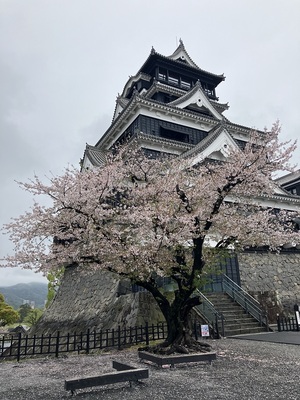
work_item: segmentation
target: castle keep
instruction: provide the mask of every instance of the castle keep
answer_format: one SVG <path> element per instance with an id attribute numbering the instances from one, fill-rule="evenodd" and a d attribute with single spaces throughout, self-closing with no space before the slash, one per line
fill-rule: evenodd
<path id="1" fill-rule="evenodd" d="M 99 132 L 99 139 L 96 144 L 86 146 L 82 163 L 82 169 L 101 167 L 105 161 L 105 157 L 116 144 L 121 144 L 134 138 L 149 157 L 156 157 L 162 153 L 191 158 L 194 164 L 208 158 L 226 162 L 228 147 L 238 147 L 243 149 L 248 140 L 251 128 L 230 122 L 225 115 L 229 104 L 218 101 L 217 88 L 225 79 L 223 75 L 212 73 L 199 68 L 189 55 L 182 41 L 179 45 L 171 55 L 165 56 L 152 49 L 148 57 L 136 74 L 130 77 L 116 101 L 112 122 L 105 133 Z M 159 319 L 159 314 L 153 303 L 149 306 L 150 296 L 146 293 L 121 293 L 118 278 L 102 272 L 94 272 L 87 275 L 80 270 L 67 269 L 66 274 L 56 298 L 41 320 L 40 325 L 48 326 L 51 331 L 58 329 L 69 331 L 75 328 L 109 328 L 124 324 L 143 323 L 147 318 Z M 261 299 L 265 297 L 268 307 L 276 306 L 276 310 L 288 309 L 292 310 L 293 304 L 300 301 L 299 279 L 300 271 L 300 246 L 288 243 L 284 243 L 280 254 L 267 253 L 263 248 L 239 255 L 224 266 L 224 272 L 235 282 L 247 291 Z M 277 179 L 277 188 L 272 196 L 267 197 L 262 194 L 258 200 L 263 206 L 294 211 L 300 212 L 300 185 L 299 172 Z M 295 222 L 300 226 L 300 219 Z"/>

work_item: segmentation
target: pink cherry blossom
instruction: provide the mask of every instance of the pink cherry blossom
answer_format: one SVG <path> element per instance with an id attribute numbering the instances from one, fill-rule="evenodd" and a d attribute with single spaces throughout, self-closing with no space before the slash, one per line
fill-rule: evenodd
<path id="1" fill-rule="evenodd" d="M 277 252 L 284 243 L 300 243 L 299 234 L 294 228 L 292 212 L 265 207 L 262 199 L 273 197 L 275 185 L 271 178 L 280 170 L 293 171 L 294 167 L 289 164 L 296 143 L 279 143 L 278 138 L 280 128 L 278 123 L 268 132 L 261 133 L 253 132 L 244 150 L 228 149 L 228 160 L 224 163 L 208 160 L 194 166 L 192 159 L 163 157 L 155 160 L 146 158 L 142 151 L 131 143 L 108 156 L 104 167 L 82 171 L 67 169 L 63 175 L 51 178 L 45 183 L 36 176 L 28 183 L 20 183 L 21 187 L 36 197 L 45 195 L 51 199 L 51 205 L 47 206 L 35 202 L 31 210 L 10 222 L 4 228 L 15 245 L 15 253 L 5 258 L 5 266 L 20 266 L 45 272 L 70 265 L 80 265 L 86 268 L 105 269 L 129 278 L 150 291 L 158 303 L 166 319 L 169 329 L 168 345 L 184 337 L 189 310 L 200 301 L 192 296 L 202 275 L 214 263 L 215 249 L 233 249 L 237 252 L 249 247 L 264 246 Z M 171 277 L 176 284 L 173 299 L 169 299 L 157 285 L 157 276 Z"/>

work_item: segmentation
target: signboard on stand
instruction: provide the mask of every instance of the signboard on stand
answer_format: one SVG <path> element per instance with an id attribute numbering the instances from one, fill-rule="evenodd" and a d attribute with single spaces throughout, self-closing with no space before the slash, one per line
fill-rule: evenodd
<path id="1" fill-rule="evenodd" d="M 296 322 L 297 322 L 298 327 L 300 327 L 300 315 L 299 311 L 295 311 Z"/>
<path id="2" fill-rule="evenodd" d="M 201 336 L 204 337 L 209 337 L 210 335 L 209 330 L 209 326 L 207 325 L 201 325 Z"/>

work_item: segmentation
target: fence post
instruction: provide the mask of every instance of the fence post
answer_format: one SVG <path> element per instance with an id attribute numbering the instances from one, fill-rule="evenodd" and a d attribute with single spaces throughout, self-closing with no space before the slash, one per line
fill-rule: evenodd
<path id="1" fill-rule="evenodd" d="M 83 332 L 81 332 L 80 335 L 80 346 L 78 346 L 78 355 L 80 352 L 83 348 Z"/>
<path id="2" fill-rule="evenodd" d="M 86 349 L 86 353 L 89 354 L 90 346 L 90 329 L 88 329 L 87 334 L 87 338 Z"/>
<path id="3" fill-rule="evenodd" d="M 123 343 L 126 347 L 127 343 L 127 326 L 124 325 L 124 328 L 123 332 L 124 334 L 123 339 Z"/>
<path id="4" fill-rule="evenodd" d="M 76 332 L 75 330 L 73 337 L 74 337 L 73 342 L 73 351 L 76 351 L 77 347 L 77 339 Z"/>
<path id="5" fill-rule="evenodd" d="M 49 333 L 48 340 L 48 352 L 50 355 L 51 351 L 51 343 L 52 343 L 51 339 L 52 335 L 50 334 Z"/>
<path id="6" fill-rule="evenodd" d="M 106 342 L 104 343 L 106 343 L 105 347 L 109 347 L 109 329 L 106 329 Z"/>
<path id="7" fill-rule="evenodd" d="M 26 335 L 25 340 L 25 348 L 24 355 L 27 355 L 28 341 L 28 335 Z"/>
<path id="8" fill-rule="evenodd" d="M 93 349 L 96 349 L 96 331 L 94 328 L 93 335 Z"/>
<path id="9" fill-rule="evenodd" d="M 118 349 L 122 348 L 121 347 L 121 329 L 119 324 L 118 329 Z"/>
<path id="10" fill-rule="evenodd" d="M 59 353 L 59 343 L 60 333 L 58 330 L 56 340 L 56 345 L 55 356 L 58 357 Z"/>
<path id="11" fill-rule="evenodd" d="M 19 332 L 18 336 L 18 340 L 17 355 L 17 359 L 18 363 L 20 361 L 21 349 L 21 332 Z"/>
<path id="12" fill-rule="evenodd" d="M 113 328 L 111 331 L 112 335 L 111 336 L 111 344 L 113 348 L 115 344 L 115 331 Z"/>
<path id="13" fill-rule="evenodd" d="M 43 352 L 43 348 L 44 336 L 42 333 L 41 339 L 40 350 L 40 354 L 44 353 Z"/>
<path id="14" fill-rule="evenodd" d="M 101 350 L 102 348 L 102 329 L 101 329 L 99 334 L 100 348 Z"/>
<path id="15" fill-rule="evenodd" d="M 280 321 L 278 313 L 277 316 L 277 327 L 279 333 L 281 330 Z"/>
<path id="16" fill-rule="evenodd" d="M 32 354 L 34 355 L 35 354 L 36 342 L 36 335 L 33 336 L 32 347 Z"/>
<path id="17" fill-rule="evenodd" d="M 2 342 L 1 345 L 0 351 L 0 355 L 3 353 L 4 349 L 4 334 L 1 341 Z"/>
<path id="18" fill-rule="evenodd" d="M 67 352 L 71 351 L 69 350 L 70 340 L 70 333 L 68 333 L 67 336 Z"/>
<path id="19" fill-rule="evenodd" d="M 148 347 L 149 343 L 149 331 L 148 322 L 146 322 L 145 330 L 146 340 L 146 344 Z"/>
<path id="20" fill-rule="evenodd" d="M 165 339 L 168 335 L 168 327 L 166 323 L 164 321 L 163 324 L 163 339 Z"/>

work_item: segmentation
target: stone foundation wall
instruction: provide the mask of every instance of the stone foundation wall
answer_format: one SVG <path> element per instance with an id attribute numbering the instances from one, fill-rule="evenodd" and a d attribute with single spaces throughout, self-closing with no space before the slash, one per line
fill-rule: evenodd
<path id="1" fill-rule="evenodd" d="M 121 291 L 128 294 L 120 294 L 120 281 L 117 275 L 101 271 L 92 271 L 88 273 L 86 269 L 76 268 L 68 268 L 58 292 L 55 298 L 35 327 L 31 330 L 31 334 L 50 334 L 59 331 L 63 334 L 70 332 L 86 332 L 88 328 L 92 330 L 109 329 L 125 326 L 145 325 L 146 322 L 155 323 L 165 320 L 162 315 L 152 295 L 146 292 L 130 293 L 125 289 L 128 284 L 121 285 Z M 276 313 L 288 315 L 293 312 L 294 303 L 300 304 L 300 253 L 293 253 L 271 254 L 259 253 L 243 253 L 238 256 L 240 270 L 241 286 L 255 297 L 263 304 L 269 315 L 270 322 L 276 322 Z"/>
<path id="2" fill-rule="evenodd" d="M 289 314 L 293 312 L 293 308 L 294 304 L 300 304 L 300 253 L 282 253 L 278 254 L 272 253 L 250 253 L 243 253 L 238 256 L 241 282 L 241 286 L 246 290 L 258 298 L 269 310 L 272 315 L 279 313 Z"/>
<path id="3" fill-rule="evenodd" d="M 88 330 L 115 329 L 119 326 L 128 326 L 145 325 L 146 322 L 155 323 L 165 320 L 164 319 L 152 295 L 146 292 L 130 293 L 123 295 L 119 295 L 119 278 L 114 274 L 102 271 L 88 271 L 82 268 L 75 268 L 71 267 L 66 269 L 62 283 L 52 303 L 46 310 L 36 326 L 31 329 L 31 334 L 52 334 L 58 331 L 62 334 L 76 332 L 85 332 Z"/>

